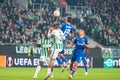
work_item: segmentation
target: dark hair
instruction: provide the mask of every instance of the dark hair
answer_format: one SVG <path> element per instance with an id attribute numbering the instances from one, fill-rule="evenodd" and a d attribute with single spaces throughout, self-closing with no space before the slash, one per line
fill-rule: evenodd
<path id="1" fill-rule="evenodd" d="M 58 24 L 53 24 L 52 27 L 54 27 L 56 30 L 58 28 Z"/>
<path id="2" fill-rule="evenodd" d="M 72 17 L 68 16 L 67 17 L 67 21 L 70 22 L 72 21 Z"/>

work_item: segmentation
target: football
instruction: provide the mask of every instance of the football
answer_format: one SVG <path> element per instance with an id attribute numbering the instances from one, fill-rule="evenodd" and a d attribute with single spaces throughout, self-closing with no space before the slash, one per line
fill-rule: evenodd
<path id="1" fill-rule="evenodd" d="M 60 11 L 59 10 L 55 10 L 53 13 L 54 16 L 59 17 L 60 15 Z"/>

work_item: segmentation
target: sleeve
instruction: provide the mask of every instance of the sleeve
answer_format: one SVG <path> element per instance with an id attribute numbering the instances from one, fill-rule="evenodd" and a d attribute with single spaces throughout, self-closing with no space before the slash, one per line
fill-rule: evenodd
<path id="1" fill-rule="evenodd" d="M 85 44 L 89 44 L 89 42 L 88 38 L 85 38 Z"/>
<path id="2" fill-rule="evenodd" d="M 77 43 L 77 39 L 76 37 L 73 41 L 73 44 L 76 44 Z"/>

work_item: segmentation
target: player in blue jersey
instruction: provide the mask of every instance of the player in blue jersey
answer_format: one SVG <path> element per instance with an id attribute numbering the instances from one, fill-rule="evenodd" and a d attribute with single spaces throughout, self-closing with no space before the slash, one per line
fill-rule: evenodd
<path id="1" fill-rule="evenodd" d="M 63 48 L 61 52 L 60 53 L 59 55 L 58 53 L 58 57 L 56 59 L 59 65 L 61 65 L 62 69 L 62 73 L 64 70 L 64 63 L 66 63 L 66 66 L 69 67 L 69 63 L 68 65 L 67 60 L 65 56 L 64 55 L 66 43 L 66 39 L 68 39 L 68 37 L 74 37 L 74 32 L 73 34 L 74 30 L 73 27 L 71 23 L 72 19 L 70 16 L 67 16 L 66 19 L 66 23 L 62 23 L 64 24 L 60 25 L 60 29 L 61 29 L 65 36 L 65 40 L 63 40 Z"/>
<path id="2" fill-rule="evenodd" d="M 71 73 L 69 77 L 71 79 L 75 73 L 77 69 L 77 67 L 81 60 L 83 60 L 83 62 L 86 62 L 84 50 L 87 48 L 90 48 L 89 40 L 88 39 L 85 35 L 85 34 L 84 30 L 79 30 L 79 35 L 81 36 L 76 37 L 73 42 L 73 43 L 70 44 L 65 47 L 70 47 L 74 45 L 75 45 L 75 47 L 72 54 L 71 58 L 71 62 L 70 69 Z"/>

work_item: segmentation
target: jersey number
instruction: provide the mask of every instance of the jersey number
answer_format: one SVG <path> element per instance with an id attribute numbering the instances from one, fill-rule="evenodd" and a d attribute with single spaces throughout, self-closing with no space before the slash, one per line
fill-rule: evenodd
<path id="1" fill-rule="evenodd" d="M 66 29 L 64 33 L 66 35 L 68 35 L 70 33 L 70 29 Z"/>

